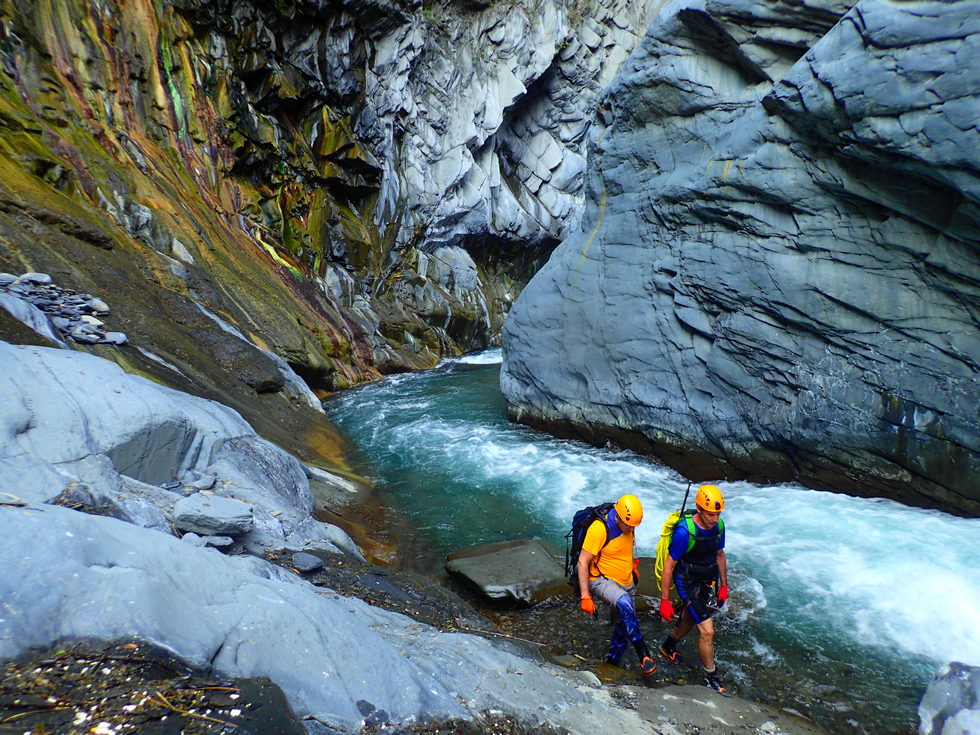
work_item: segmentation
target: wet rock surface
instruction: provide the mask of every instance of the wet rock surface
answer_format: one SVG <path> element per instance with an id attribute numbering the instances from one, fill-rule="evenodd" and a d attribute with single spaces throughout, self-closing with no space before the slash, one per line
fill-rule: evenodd
<path id="1" fill-rule="evenodd" d="M 396 570 L 371 564 L 344 555 L 321 553 L 302 553 L 311 568 L 303 570 L 294 563 L 296 555 L 274 554 L 267 557 L 269 561 L 296 572 L 305 580 L 316 586 L 326 588 L 345 596 L 356 597 L 373 606 L 402 614 L 442 630 L 493 633 L 498 630 L 488 619 L 463 599 L 431 578 L 412 572 Z"/>

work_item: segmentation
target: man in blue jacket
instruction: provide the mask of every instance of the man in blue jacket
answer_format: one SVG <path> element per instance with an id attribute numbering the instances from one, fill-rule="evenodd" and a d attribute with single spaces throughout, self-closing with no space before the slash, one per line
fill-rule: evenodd
<path id="1" fill-rule="evenodd" d="M 714 630 L 711 616 L 718 610 L 711 604 L 714 591 L 717 587 L 717 607 L 723 606 L 728 598 L 727 567 L 725 552 L 725 528 L 719 516 L 724 508 L 724 499 L 720 490 L 714 485 L 704 485 L 699 488 L 695 502 L 697 509 L 694 514 L 681 519 L 674 531 L 661 578 L 660 616 L 669 622 L 676 614 L 668 595 L 672 581 L 682 602 L 680 618 L 661 646 L 661 653 L 674 663 L 680 663 L 680 655 L 676 648 L 677 643 L 696 625 L 699 632 L 698 651 L 704 671 L 706 685 L 720 692 L 726 691 L 718 676 L 714 658 Z"/>

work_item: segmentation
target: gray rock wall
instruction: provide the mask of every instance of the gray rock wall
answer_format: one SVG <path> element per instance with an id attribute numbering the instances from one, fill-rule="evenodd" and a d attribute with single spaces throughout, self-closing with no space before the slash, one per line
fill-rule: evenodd
<path id="1" fill-rule="evenodd" d="M 547 252 L 575 228 L 583 211 L 587 136 L 599 96 L 643 34 L 653 3 L 618 0 L 559 0 L 541 3 L 481 3 L 476 7 L 449 3 L 425 7 L 421 22 L 404 23 L 377 39 L 349 36 L 354 18 L 339 18 L 332 38 L 349 38 L 353 49 L 360 43 L 373 62 L 363 75 L 364 107 L 358 111 L 357 135 L 372 152 L 380 168 L 375 221 L 384 225 L 392 244 L 385 273 L 401 270 L 386 304 L 354 305 L 412 333 L 416 318 L 433 325 L 446 324 L 447 337 L 468 349 L 496 343 L 503 317 L 535 266 L 522 263 L 521 249 Z M 347 82 L 358 77 L 359 53 L 341 55 L 349 64 L 339 76 Z M 444 266 L 464 265 L 473 277 L 446 282 Z"/>
<path id="2" fill-rule="evenodd" d="M 502 386 L 514 418 L 598 441 L 610 439 L 654 454 L 695 477 L 720 476 L 800 481 L 815 487 L 886 496 L 969 514 L 980 514 L 980 416 L 978 304 L 980 300 L 980 180 L 980 137 L 976 128 L 980 83 L 974 59 L 980 42 L 980 4 L 971 1 L 907 3 L 867 0 L 852 8 L 829 2 L 795 6 L 738 2 L 673 2 L 665 8 L 604 97 L 592 144 L 589 206 L 580 231 L 566 239 L 520 297 L 505 326 Z"/>
<path id="3" fill-rule="evenodd" d="M 292 203 L 298 213 L 314 209 L 317 227 L 293 255 L 317 259 L 310 274 L 330 300 L 345 308 L 368 337 L 374 361 L 383 373 L 430 363 L 445 354 L 495 344 L 504 315 L 541 258 L 575 227 L 583 209 L 587 135 L 599 97 L 641 37 L 650 17 L 653 0 L 566 0 L 423 4 L 417 0 L 379 3 L 359 0 L 339 5 L 305 2 L 272 8 L 264 3 L 180 1 L 176 4 L 209 40 L 214 63 L 234 68 L 236 123 L 247 143 L 236 150 L 236 168 L 258 178 L 275 156 L 283 156 L 309 191 L 326 190 L 336 202 Z M 262 211 L 270 222 L 291 216 L 287 204 L 265 200 Z M 466 269 L 473 277 L 446 280 L 446 270 Z M 303 229 L 311 224 L 304 215 L 292 227 Z M 307 145 L 292 146 L 298 134 Z"/>
<path id="4" fill-rule="evenodd" d="M 367 144 L 381 169 L 376 219 L 399 226 L 393 237 L 397 248 L 412 244 L 428 251 L 442 245 L 455 245 L 469 236 L 493 236 L 524 242 L 564 236 L 582 208 L 586 135 L 598 97 L 642 35 L 652 3 L 617 0 L 556 0 L 542 3 L 432 4 L 421 10 L 409 2 L 401 15 L 389 13 L 390 25 L 383 34 L 363 36 L 363 18 L 353 11 L 339 15 L 323 28 L 313 29 L 320 48 L 310 39 L 289 49 L 296 64 L 317 70 L 318 79 L 341 99 L 363 94 L 355 131 Z M 328 51 L 334 67 L 322 69 L 326 54 L 317 58 L 316 50 Z"/>

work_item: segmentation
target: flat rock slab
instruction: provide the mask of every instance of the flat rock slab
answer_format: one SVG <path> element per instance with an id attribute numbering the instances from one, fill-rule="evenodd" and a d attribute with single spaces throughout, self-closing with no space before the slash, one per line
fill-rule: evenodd
<path id="1" fill-rule="evenodd" d="M 174 507 L 174 526 L 183 531 L 190 531 L 205 535 L 236 535 L 246 533 L 252 529 L 254 522 L 252 505 L 235 499 L 198 493 L 178 501 Z"/>
<path id="2" fill-rule="evenodd" d="M 568 589 L 563 567 L 538 540 L 518 540 L 477 546 L 456 551 L 449 555 L 445 566 L 447 571 L 464 579 L 477 587 L 488 597 L 494 599 L 510 598 L 524 604 L 533 604 L 554 595 L 567 593 Z"/>

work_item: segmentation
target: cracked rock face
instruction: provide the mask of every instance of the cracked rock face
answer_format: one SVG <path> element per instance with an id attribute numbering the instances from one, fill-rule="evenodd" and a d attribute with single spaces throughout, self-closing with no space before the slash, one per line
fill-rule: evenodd
<path id="1" fill-rule="evenodd" d="M 642 35 L 653 3 L 618 0 L 420 4 L 417 0 L 345 3 L 343 7 L 304 2 L 273 10 L 259 3 L 207 3 L 185 0 L 176 4 L 202 38 L 209 38 L 213 63 L 227 71 L 237 93 L 234 98 L 235 169 L 257 180 L 268 179 L 283 193 L 247 213 L 248 228 L 258 238 L 264 222 L 283 223 L 282 254 L 320 281 L 321 287 L 363 327 L 373 362 L 384 372 L 433 361 L 433 356 L 495 344 L 504 313 L 540 258 L 573 229 L 583 210 L 587 136 L 599 96 Z M 449 288 L 425 268 L 449 248 L 466 258 L 476 278 Z M 280 168 L 291 174 L 284 184 Z"/>
<path id="2" fill-rule="evenodd" d="M 132 349 L 131 363 L 184 390 L 193 382 L 271 432 L 279 431 L 265 408 L 297 414 L 288 403 L 308 404 L 255 348 L 280 357 L 315 390 L 340 390 L 387 373 L 432 366 L 444 357 L 498 343 L 500 326 L 515 297 L 558 241 L 573 228 L 583 208 L 586 140 L 600 94 L 640 38 L 654 0 L 558 0 L 421 4 L 419 0 L 298 1 L 281 3 L 229 0 L 98 2 L 64 0 L 57 13 L 29 0 L 0 0 L 0 119 L 0 271 L 44 270 L 64 288 L 106 295 Z M 219 317 L 236 333 L 201 320 L 198 306 Z M 6 305 L 33 323 L 39 315 L 17 303 Z M 87 328 L 75 335 L 83 345 L 100 342 Z M 104 337 L 119 346 L 121 332 Z"/>
<path id="3" fill-rule="evenodd" d="M 976 125 L 980 85 L 973 59 L 980 43 L 980 3 L 862 1 L 851 9 L 833 1 L 797 6 L 731 2 L 674 2 L 664 9 L 601 102 L 602 127 L 594 131 L 589 203 L 581 230 L 567 239 L 519 297 L 505 327 L 502 384 L 513 418 L 597 441 L 613 440 L 658 456 L 695 478 L 720 476 L 799 481 L 815 487 L 882 496 L 968 514 L 980 514 L 979 332 L 980 137 Z"/>

